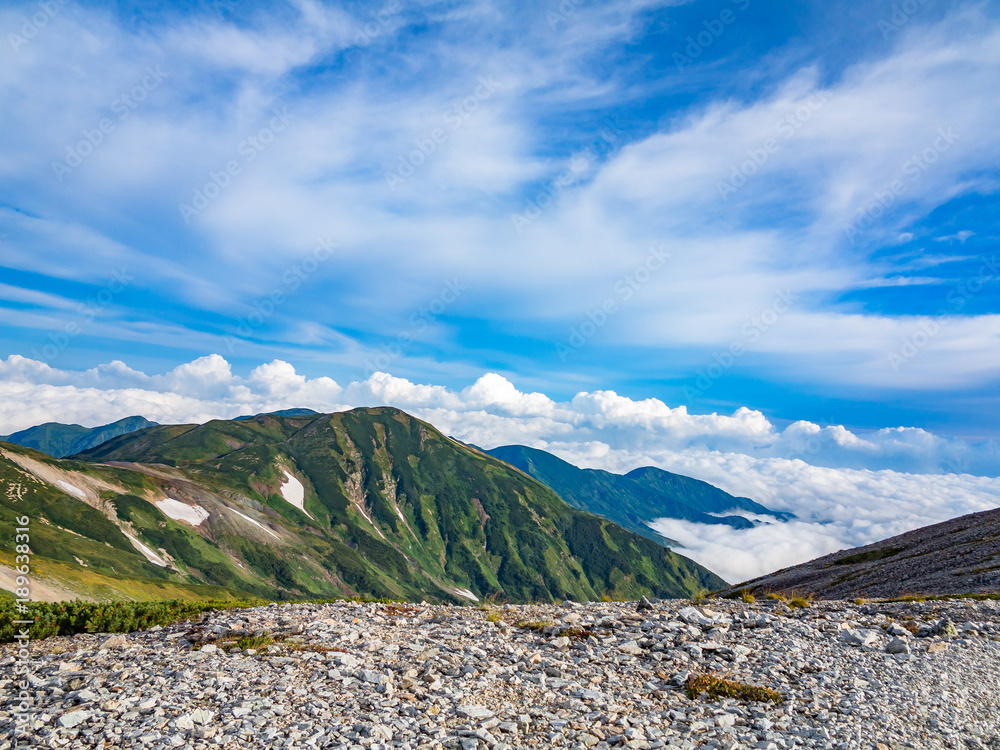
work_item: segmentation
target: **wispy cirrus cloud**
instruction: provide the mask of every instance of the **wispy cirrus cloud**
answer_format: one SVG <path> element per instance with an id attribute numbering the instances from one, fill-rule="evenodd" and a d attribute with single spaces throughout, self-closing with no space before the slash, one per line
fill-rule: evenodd
<path id="1" fill-rule="evenodd" d="M 411 326 L 410 319 L 452 278 L 471 290 L 419 332 L 420 339 L 392 360 L 392 372 L 412 380 L 442 382 L 455 389 L 485 370 L 497 370 L 568 401 L 576 390 L 654 394 L 667 403 L 687 402 L 692 413 L 767 405 L 777 421 L 796 420 L 804 403 L 835 400 L 836 421 L 871 426 L 934 422 L 957 435 L 996 434 L 983 418 L 998 403 L 998 273 L 981 271 L 995 262 L 995 213 L 980 201 L 996 192 L 1000 140 L 994 126 L 1000 23 L 988 5 L 967 3 L 916 15 L 887 35 L 877 29 L 885 8 L 850 9 L 831 31 L 855 40 L 834 58 L 808 28 L 790 29 L 789 15 L 739 2 L 739 16 L 690 63 L 679 68 L 672 56 L 719 14 L 689 3 L 622 2 L 519 9 L 493 2 L 405 5 L 372 35 L 359 35 L 372 16 L 368 6 L 297 2 L 214 13 L 110 9 L 94 3 L 67 4 L 28 45 L 0 47 L 0 102 L 8 116 L 0 157 L 0 252 L 22 293 L 2 300 L 6 354 L 30 354 L 73 319 L 59 298 L 81 303 L 117 267 L 135 276 L 135 284 L 67 349 L 75 364 L 104 361 L 106 351 L 158 359 L 162 371 L 214 350 L 248 367 L 278 356 L 314 376 L 328 372 L 344 383 L 364 379 L 366 363 Z M 664 247 L 672 259 L 567 359 L 557 349 L 642 261 L 652 247 Z M 330 235 L 338 252 L 246 337 L 239 326 L 318 239 Z M 51 168 L 106 117 L 116 126 L 61 183 Z M 235 159 L 241 172 L 190 222 L 178 209 Z M 288 129 L 246 157 L 240 146 L 267 126 L 277 109 L 289 113 Z M 121 119 L 115 105 L 159 65 L 166 77 Z M 820 432 L 830 451 L 885 454 L 888 435 L 873 448 L 840 448 L 832 432 Z M 592 158 L 583 158 L 611 118 L 616 136 Z M 0 29 L 18 29 L 25 6 L 0 10 Z M 777 294 L 795 295 L 795 303 L 772 322 L 766 318 Z M 510 219 L 541 200 L 537 217 L 521 232 Z M 386 182 L 403 161 L 415 171 L 392 190 Z M 475 94 L 489 80 L 489 97 Z"/>

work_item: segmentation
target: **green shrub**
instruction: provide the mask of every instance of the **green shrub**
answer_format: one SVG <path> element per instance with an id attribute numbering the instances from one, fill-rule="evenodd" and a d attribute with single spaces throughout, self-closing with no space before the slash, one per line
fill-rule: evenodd
<path id="1" fill-rule="evenodd" d="M 725 698 L 733 698 L 746 701 L 779 703 L 783 701 L 783 696 L 776 691 L 766 687 L 744 684 L 706 673 L 692 676 L 687 680 L 686 691 L 689 698 L 694 699 L 703 694 L 714 700 Z"/>
<path id="2" fill-rule="evenodd" d="M 12 642 L 20 627 L 13 624 L 13 620 L 35 620 L 28 633 L 32 641 L 49 637 L 89 633 L 131 632 L 195 617 L 212 610 L 258 606 L 264 603 L 259 601 L 215 601 L 195 602 L 173 601 L 149 602 L 116 601 L 108 602 L 87 602 L 80 600 L 53 603 L 41 602 L 28 603 L 28 613 L 18 613 L 13 600 L 0 600 L 0 642 Z"/>
<path id="3" fill-rule="evenodd" d="M 273 638 L 268 635 L 260 635 L 256 636 L 250 636 L 244 637 L 236 641 L 236 647 L 244 650 L 252 648 L 258 650 L 266 648 L 274 643 Z"/>

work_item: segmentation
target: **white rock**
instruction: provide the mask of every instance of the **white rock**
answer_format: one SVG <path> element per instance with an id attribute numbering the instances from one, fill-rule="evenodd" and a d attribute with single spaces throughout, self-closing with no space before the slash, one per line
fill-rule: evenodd
<path id="1" fill-rule="evenodd" d="M 479 705 L 468 704 L 458 705 L 457 711 L 458 715 L 464 718 L 479 720 L 492 718 L 494 714 L 491 710 Z"/>
<path id="2" fill-rule="evenodd" d="M 67 728 L 73 728 L 88 720 L 91 716 L 93 712 L 86 710 L 79 710 L 68 713 L 64 713 L 58 718 L 57 723 L 61 726 Z"/>

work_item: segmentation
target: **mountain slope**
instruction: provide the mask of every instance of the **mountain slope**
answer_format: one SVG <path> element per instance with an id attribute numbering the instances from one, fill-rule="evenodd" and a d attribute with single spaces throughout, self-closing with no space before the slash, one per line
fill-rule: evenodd
<path id="1" fill-rule="evenodd" d="M 360 409 L 331 415 L 261 416 L 239 421 L 215 421 L 202 425 L 158 425 L 116 438 L 63 462 L 8 445 L 0 446 L 0 480 L 22 484 L 21 496 L 0 506 L 7 516 L 30 504 L 41 531 L 35 554 L 70 563 L 85 563 L 94 571 L 219 586 L 271 598 L 312 597 L 353 594 L 445 601 L 472 600 L 496 593 L 515 601 L 599 598 L 606 591 L 617 596 L 686 596 L 725 584 L 699 565 L 597 517 L 569 508 L 550 489 L 501 462 L 449 439 L 430 426 L 394 409 Z M 65 518 L 70 509 L 80 517 Z"/>
<path id="2" fill-rule="evenodd" d="M 809 593 L 823 599 L 851 599 L 857 597 L 889 598 L 912 594 L 945 594 L 1000 593 L 1000 509 L 966 515 L 946 522 L 917 529 L 870 545 L 841 551 L 740 584 L 729 591 Z"/>
<path id="3" fill-rule="evenodd" d="M 581 469 L 547 452 L 519 445 L 508 445 L 486 451 L 491 455 L 512 465 L 548 486 L 573 507 L 602 516 L 642 536 L 664 544 L 666 540 L 647 525 L 648 521 L 663 517 L 676 518 L 707 524 L 724 524 L 737 528 L 752 528 L 753 522 L 739 515 L 709 515 L 741 510 L 785 520 L 792 514 L 773 511 L 747 498 L 735 497 L 707 483 L 652 467 L 643 467 L 624 475 L 593 469 Z"/>
<path id="4" fill-rule="evenodd" d="M 5 437 L 0 437 L 0 441 L 12 443 L 37 450 L 53 457 L 65 457 L 94 447 L 112 438 L 156 424 L 140 416 L 132 416 L 96 428 L 86 428 L 76 424 L 66 424 L 51 422 L 29 428 Z"/>

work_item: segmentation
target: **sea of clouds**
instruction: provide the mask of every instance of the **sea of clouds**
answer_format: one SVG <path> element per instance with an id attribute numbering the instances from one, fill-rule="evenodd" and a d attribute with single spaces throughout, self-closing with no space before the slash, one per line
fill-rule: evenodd
<path id="1" fill-rule="evenodd" d="M 415 383 L 381 372 L 343 386 L 328 377 L 307 378 L 280 359 L 258 366 L 245 377 L 237 376 L 223 357 L 213 353 L 160 374 L 149 375 L 116 361 L 83 371 L 61 370 L 15 354 L 0 362 L 0 435 L 49 421 L 95 426 L 136 414 L 161 423 L 195 423 L 292 407 L 308 407 L 324 413 L 371 405 L 390 405 L 406 410 L 456 438 L 486 448 L 515 443 L 545 449 L 577 465 L 623 472 L 646 464 L 705 480 L 735 495 L 749 497 L 772 508 L 791 511 L 798 519 L 787 523 L 761 523 L 748 531 L 669 519 L 656 521 L 653 528 L 685 545 L 683 552 L 734 583 L 840 549 L 857 546 L 966 513 L 1000 507 L 997 448 L 993 442 L 974 444 L 905 426 L 858 435 L 841 426 L 822 426 L 800 420 L 780 429 L 760 412 L 743 407 L 730 414 L 690 414 L 685 406 L 671 407 L 657 399 L 634 400 L 609 391 L 580 392 L 569 401 L 558 402 L 541 393 L 524 393 L 503 376 L 488 372 L 462 390 Z"/>

